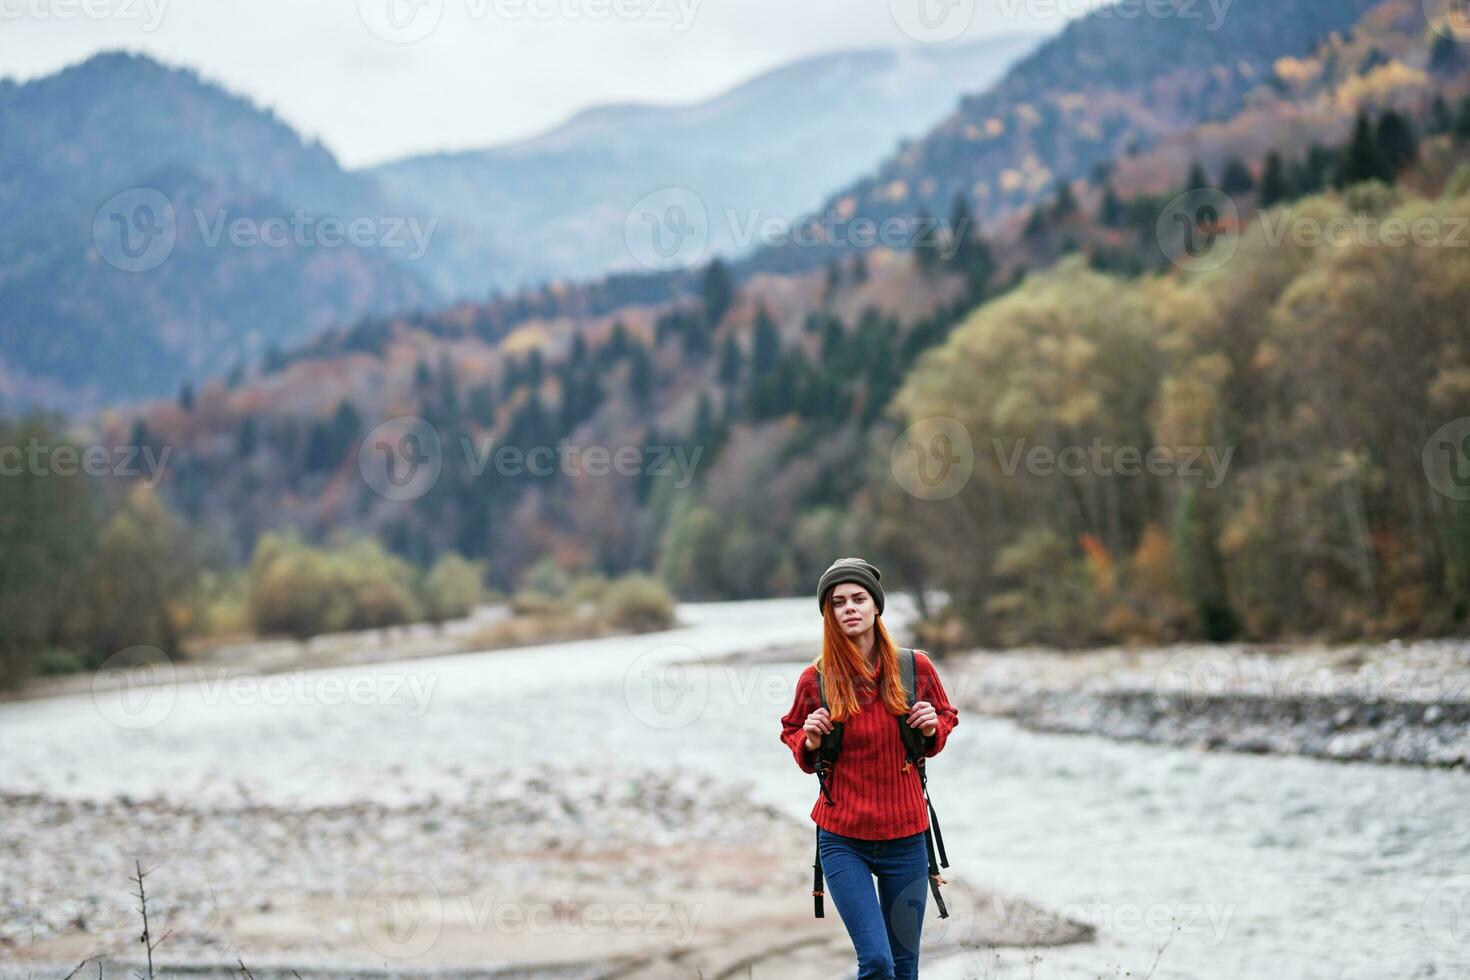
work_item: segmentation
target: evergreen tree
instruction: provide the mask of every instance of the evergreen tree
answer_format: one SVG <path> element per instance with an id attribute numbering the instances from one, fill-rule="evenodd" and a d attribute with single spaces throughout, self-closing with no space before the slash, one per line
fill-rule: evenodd
<path id="1" fill-rule="evenodd" d="M 701 284 L 701 292 L 706 320 L 711 327 L 718 325 L 733 302 L 735 287 L 727 266 L 721 259 L 716 258 L 706 267 Z"/>
<path id="2" fill-rule="evenodd" d="M 1457 142 L 1470 140 L 1470 96 L 1466 96 L 1459 103 L 1453 126 L 1453 133 Z"/>
<path id="3" fill-rule="evenodd" d="M 1326 186 L 1329 174 L 1333 169 L 1337 158 L 1331 149 L 1314 142 L 1309 148 L 1306 157 L 1293 166 L 1293 177 L 1291 182 L 1294 196 L 1305 196 L 1319 192 Z"/>
<path id="4" fill-rule="evenodd" d="M 699 397 L 694 425 L 691 435 L 692 445 L 698 447 L 706 447 L 706 452 L 714 435 L 715 427 L 715 422 L 713 410 L 707 391 L 701 391 Z"/>
<path id="5" fill-rule="evenodd" d="M 1186 180 L 1184 190 L 1189 191 L 1195 191 L 1210 187 L 1209 178 L 1201 162 L 1195 161 L 1192 165 Z"/>
<path id="6" fill-rule="evenodd" d="M 728 387 L 737 384 L 742 372 L 742 355 L 738 343 L 732 333 L 727 332 L 721 347 L 717 377 L 720 383 Z"/>
<path id="7" fill-rule="evenodd" d="M 1063 181 L 1054 199 L 1052 207 L 1052 216 L 1057 219 L 1063 219 L 1076 212 L 1076 201 L 1071 189 L 1070 183 Z"/>
<path id="8" fill-rule="evenodd" d="M 866 257 L 862 252 L 858 252 L 853 258 L 852 263 L 852 277 L 854 282 L 859 283 L 865 283 L 869 276 Z M 1470 99 L 1467 99 L 1467 106 L 1470 106 Z"/>
<path id="9" fill-rule="evenodd" d="M 333 456 L 330 431 L 326 423 L 318 420 L 311 424 L 306 448 L 304 465 L 307 472 L 316 473 L 331 469 L 336 461 Z"/>
<path id="10" fill-rule="evenodd" d="M 923 273 L 928 274 L 934 270 L 939 260 L 938 235 L 939 231 L 937 221 L 925 210 L 921 210 L 916 223 L 916 237 L 913 244 L 917 266 Z"/>
<path id="11" fill-rule="evenodd" d="M 842 279 L 842 270 L 836 259 L 829 259 L 826 265 L 823 295 L 824 299 L 824 304 L 830 301 L 840 286 Z"/>
<path id="12" fill-rule="evenodd" d="M 540 347 L 531 349 L 527 357 L 525 368 L 525 382 L 533 391 L 540 388 L 544 379 L 544 359 Z"/>
<path id="13" fill-rule="evenodd" d="M 1023 237 L 1030 242 L 1039 238 L 1045 230 L 1045 223 L 1043 219 L 1043 213 L 1041 208 L 1033 205 L 1030 209 L 1030 214 L 1023 232 Z"/>
<path id="14" fill-rule="evenodd" d="M 258 439 L 256 418 L 254 414 L 247 414 L 241 421 L 237 434 L 237 456 L 243 459 L 251 456 L 256 450 Z"/>
<path id="15" fill-rule="evenodd" d="M 1122 221 L 1122 207 L 1111 185 L 1107 185 L 1104 189 L 1103 197 L 1099 212 L 1099 221 L 1104 227 L 1113 228 L 1119 227 Z"/>
<path id="16" fill-rule="evenodd" d="M 614 322 L 606 347 L 611 358 L 615 360 L 626 356 L 630 349 L 631 341 L 626 327 L 621 320 Z"/>
<path id="17" fill-rule="evenodd" d="M 1255 181 L 1250 171 L 1243 161 L 1237 158 L 1232 158 L 1227 164 L 1221 178 L 1221 190 L 1233 197 L 1246 194 L 1253 190 L 1255 186 Z"/>
<path id="18" fill-rule="evenodd" d="M 1442 93 L 1436 93 L 1432 101 L 1431 106 L 1427 132 L 1434 135 L 1449 133 L 1453 127 L 1453 117 Z"/>
<path id="19" fill-rule="evenodd" d="M 488 428 L 494 424 L 496 403 L 492 384 L 487 381 L 471 389 L 468 400 L 468 415 L 474 421 Z"/>
<path id="20" fill-rule="evenodd" d="M 948 261 L 957 268 L 966 269 L 974 257 L 974 247 L 978 240 L 978 227 L 965 195 L 960 193 L 955 196 L 949 219 L 948 233 L 950 241 L 950 255 Z"/>
<path id="21" fill-rule="evenodd" d="M 332 419 L 330 427 L 331 443 L 331 450 L 336 459 L 344 458 L 361 434 L 361 415 L 350 402 L 343 398 L 339 403 Z"/>
<path id="22" fill-rule="evenodd" d="M 821 355 L 823 364 L 832 369 L 839 371 L 844 370 L 844 363 L 842 357 L 844 350 L 844 333 L 841 321 L 834 317 L 828 319 L 824 328 L 821 343 Z"/>
<path id="23" fill-rule="evenodd" d="M 187 413 L 193 410 L 195 403 L 195 397 L 193 385 L 186 381 L 180 387 L 178 397 L 178 404 L 181 410 Z"/>
<path id="24" fill-rule="evenodd" d="M 1355 122 L 1352 136 L 1340 155 L 1333 183 L 1339 189 L 1364 181 L 1379 178 L 1385 170 L 1371 123 L 1365 110 L 1360 109 Z"/>
<path id="25" fill-rule="evenodd" d="M 1380 179 L 1392 182 L 1402 170 L 1416 160 L 1418 155 L 1418 141 L 1412 125 L 1406 117 L 1397 111 L 1390 109 L 1383 112 L 1379 118 L 1376 132 L 1377 154 L 1381 164 Z"/>
<path id="26" fill-rule="evenodd" d="M 1260 206 L 1266 209 L 1288 198 L 1289 192 L 1283 161 L 1279 152 L 1271 151 L 1266 158 L 1260 188 Z"/>
<path id="27" fill-rule="evenodd" d="M 754 329 L 754 338 L 752 354 L 752 378 L 758 381 L 775 368 L 780 354 L 780 338 L 775 324 L 763 305 L 757 313 Z"/>
<path id="28" fill-rule="evenodd" d="M 654 384 L 654 376 L 652 358 L 647 348 L 642 344 L 631 344 L 630 355 L 629 390 L 636 404 L 645 408 L 652 396 Z"/>
<path id="29" fill-rule="evenodd" d="M 1432 71 L 1450 71 L 1459 65 L 1461 56 L 1460 43 L 1447 35 L 1441 34 L 1437 37 L 1431 50 L 1430 67 Z"/>

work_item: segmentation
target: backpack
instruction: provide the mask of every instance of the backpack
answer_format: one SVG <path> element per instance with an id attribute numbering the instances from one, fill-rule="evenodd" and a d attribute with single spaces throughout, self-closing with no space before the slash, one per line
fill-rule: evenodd
<path id="1" fill-rule="evenodd" d="M 907 759 L 905 768 L 916 767 L 919 773 L 925 802 L 930 816 L 929 828 L 925 830 L 928 855 L 928 873 L 930 888 L 941 919 L 948 917 L 948 911 L 938 888 L 947 881 L 940 876 L 940 868 L 949 866 L 936 813 L 929 795 L 923 755 L 927 739 L 919 730 L 908 725 L 905 716 L 895 717 Z M 843 722 L 833 722 L 833 731 L 824 736 L 817 750 L 816 772 L 821 793 L 828 805 L 836 805 L 830 793 L 831 772 L 841 752 Z M 914 650 L 900 647 L 898 654 L 901 681 L 906 695 L 906 703 L 911 708 L 916 699 L 916 675 Z M 814 867 L 813 897 L 815 918 L 824 918 L 824 882 L 818 843 Z M 823 708 L 828 707 L 823 679 L 819 670 L 817 674 L 820 701 Z M 817 830 L 820 841 L 820 826 Z"/>

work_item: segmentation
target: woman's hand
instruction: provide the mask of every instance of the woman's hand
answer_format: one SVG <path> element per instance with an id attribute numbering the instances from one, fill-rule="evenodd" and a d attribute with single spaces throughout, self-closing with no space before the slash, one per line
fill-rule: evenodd
<path id="1" fill-rule="evenodd" d="M 908 720 L 910 726 L 920 729 L 923 735 L 927 737 L 934 735 L 937 729 L 937 711 L 929 701 L 916 701 L 912 707 Z"/>
<path id="2" fill-rule="evenodd" d="M 829 733 L 833 730 L 833 723 L 826 707 L 820 707 L 808 715 L 803 728 L 806 735 L 806 748 L 813 751 L 821 744 L 822 736 Z"/>

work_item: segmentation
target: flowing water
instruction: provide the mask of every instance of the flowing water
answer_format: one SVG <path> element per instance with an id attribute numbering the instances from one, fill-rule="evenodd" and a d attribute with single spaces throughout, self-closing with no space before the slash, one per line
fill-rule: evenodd
<path id="1" fill-rule="evenodd" d="M 1096 943 L 992 956 L 976 951 L 925 963 L 925 977 L 1096 978 L 1153 973 L 1158 980 L 1470 977 L 1470 781 L 1460 772 L 1225 754 L 1025 732 L 1010 722 L 962 715 L 960 725 L 932 769 L 931 785 L 957 882 L 1030 899 L 1061 915 L 1097 925 Z M 815 779 L 799 771 L 776 737 L 803 662 L 749 663 L 721 659 L 740 650 L 818 642 L 820 622 L 810 598 L 681 605 L 683 628 L 666 633 L 200 684 L 182 684 L 0 705 L 0 790 L 101 797 L 121 794 L 293 805 L 375 799 L 451 798 L 464 775 L 511 765 L 675 766 L 749 783 L 753 795 L 806 821 L 816 796 Z M 902 597 L 893 597 L 887 616 L 891 629 L 911 612 Z M 965 923 L 932 918 L 926 930 L 962 930 Z"/>

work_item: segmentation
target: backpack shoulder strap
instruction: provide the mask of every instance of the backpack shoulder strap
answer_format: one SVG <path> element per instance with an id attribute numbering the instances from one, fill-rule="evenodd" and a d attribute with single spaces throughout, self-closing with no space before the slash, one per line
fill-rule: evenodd
<path id="1" fill-rule="evenodd" d="M 916 659 L 914 650 L 909 648 L 899 648 L 898 655 L 901 681 L 905 692 L 906 707 L 912 708 L 917 699 L 916 680 Z M 908 725 L 906 717 L 898 717 L 897 721 L 902 742 L 909 762 L 921 765 L 926 747 L 926 740 L 922 732 Z"/>
<path id="2" fill-rule="evenodd" d="M 833 721 L 832 731 L 823 736 L 821 742 L 816 751 L 815 767 L 821 793 L 828 805 L 836 805 L 831 793 L 830 783 L 833 767 L 841 752 L 843 733 L 843 723 Z M 820 704 L 824 709 L 829 707 L 825 691 L 824 679 L 819 666 L 817 673 L 817 681 Z"/>
<path id="3" fill-rule="evenodd" d="M 910 708 L 917 699 L 916 692 L 916 665 L 915 650 L 908 648 L 899 648 L 898 655 L 901 679 L 906 696 L 906 703 Z"/>

